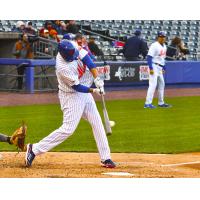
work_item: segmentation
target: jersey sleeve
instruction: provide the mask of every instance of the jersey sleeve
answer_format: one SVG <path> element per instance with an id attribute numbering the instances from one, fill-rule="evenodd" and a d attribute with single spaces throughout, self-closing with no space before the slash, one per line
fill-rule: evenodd
<path id="1" fill-rule="evenodd" d="M 156 54 L 156 48 L 155 43 L 151 45 L 149 49 L 148 54 L 149 56 L 154 57 Z"/>

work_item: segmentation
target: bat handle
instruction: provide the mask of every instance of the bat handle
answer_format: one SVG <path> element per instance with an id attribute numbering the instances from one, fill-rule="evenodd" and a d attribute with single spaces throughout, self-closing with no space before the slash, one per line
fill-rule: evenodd
<path id="1" fill-rule="evenodd" d="M 106 108 L 104 96 L 105 95 L 101 94 L 102 104 L 103 102 L 103 107 Z"/>

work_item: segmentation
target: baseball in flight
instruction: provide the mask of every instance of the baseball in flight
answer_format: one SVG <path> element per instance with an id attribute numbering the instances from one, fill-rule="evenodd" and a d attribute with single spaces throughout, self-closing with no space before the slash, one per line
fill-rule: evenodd
<path id="1" fill-rule="evenodd" d="M 114 122 L 116 121 L 109 121 L 111 127 L 114 127 L 116 123 Z"/>

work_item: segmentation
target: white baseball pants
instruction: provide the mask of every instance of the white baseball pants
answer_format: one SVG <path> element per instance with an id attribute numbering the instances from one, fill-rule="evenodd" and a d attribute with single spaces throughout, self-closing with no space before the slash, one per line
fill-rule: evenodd
<path id="1" fill-rule="evenodd" d="M 33 145 L 33 151 L 35 155 L 38 155 L 46 152 L 50 150 L 61 143 L 73 134 L 79 123 L 81 118 L 82 117 L 88 121 L 92 127 L 93 133 L 102 162 L 103 161 L 111 158 L 110 154 L 110 150 L 107 138 L 101 118 L 92 95 L 89 93 L 66 93 L 59 90 L 59 96 L 61 107 L 62 112 L 63 110 L 63 122 L 62 126 L 43 139 L 39 142 Z"/>
<path id="2" fill-rule="evenodd" d="M 165 84 L 162 69 L 163 68 L 157 65 L 153 64 L 154 75 L 149 75 L 149 87 L 147 93 L 146 100 L 145 104 L 151 104 L 153 100 L 154 94 L 157 86 L 158 88 L 158 104 L 160 105 L 164 104 L 164 92 Z"/>

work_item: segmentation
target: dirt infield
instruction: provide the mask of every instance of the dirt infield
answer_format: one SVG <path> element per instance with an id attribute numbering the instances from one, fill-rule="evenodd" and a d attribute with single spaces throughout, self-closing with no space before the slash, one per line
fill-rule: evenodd
<path id="1" fill-rule="evenodd" d="M 33 94 L 19 93 L 13 93 L 1 92 L 0 95 L 0 106 L 11 106 L 20 105 L 41 104 L 54 104 L 59 103 L 58 97 L 56 92 L 52 93 L 37 93 Z M 146 89 L 130 89 L 132 90 L 115 91 L 111 91 L 106 93 L 106 100 L 114 100 L 119 99 L 117 100 L 128 99 L 145 99 L 146 95 Z M 166 88 L 165 92 L 165 96 L 168 97 L 190 96 L 200 96 L 200 88 Z M 95 95 L 95 100 L 100 100 L 99 96 Z"/>
<path id="2" fill-rule="evenodd" d="M 113 159 L 117 162 L 117 168 L 113 169 L 107 169 L 101 166 L 99 162 L 99 157 L 97 153 L 56 153 L 50 152 L 37 157 L 34 161 L 31 168 L 24 168 L 24 153 L 18 153 L 20 154 L 3 152 L 1 153 L 2 157 L 0 160 L 0 177 L 9 178 L 14 177 L 12 178 L 19 177 L 17 178 L 27 177 L 31 178 L 35 177 L 48 178 L 93 178 L 97 177 L 102 178 L 126 177 L 131 178 L 178 178 L 183 177 L 187 178 L 200 177 L 200 153 L 191 153 L 171 155 L 161 154 L 137 154 L 131 153 L 127 154 L 123 153 L 116 153 L 112 154 Z M 101 173 L 107 173 L 109 172 L 127 172 L 131 174 L 128 176 L 121 176 L 105 175 Z"/>
<path id="3" fill-rule="evenodd" d="M 20 153 L 0 152 L 0 177 L 9 178 L 20 177 L 35 177 L 58 178 L 73 178 L 77 177 L 82 178 L 91 177 L 101 177 L 105 178 L 116 177 L 123 177 L 125 176 L 115 176 L 102 174 L 109 172 L 127 172 L 131 175 L 124 177 L 136 178 L 171 178 L 188 177 L 186 178 L 200 177 L 200 153 L 170 154 L 151 154 L 121 153 L 112 153 L 113 160 L 117 162 L 117 169 L 106 169 L 100 166 L 98 153 L 60 153 L 50 152 L 37 157 L 31 168 L 24 168 L 24 153 Z M 52 104 L 59 103 L 57 93 L 32 94 L 12 93 L 6 93 L 2 92 L 0 95 L 0 106 L 28 105 L 31 104 Z M 145 99 L 146 94 L 146 90 L 142 89 L 138 89 L 134 90 L 118 91 L 107 92 L 106 98 L 107 100 L 120 99 Z M 190 96 L 200 96 L 200 88 L 170 88 L 165 91 L 165 97 Z M 99 97 L 95 96 L 95 100 L 99 100 Z"/>

